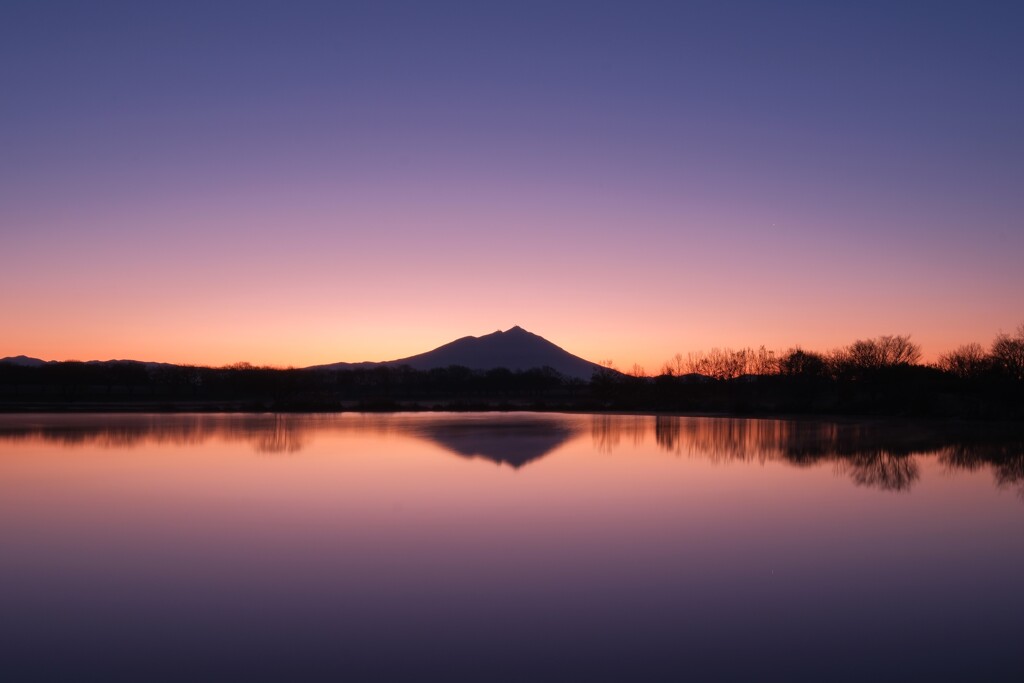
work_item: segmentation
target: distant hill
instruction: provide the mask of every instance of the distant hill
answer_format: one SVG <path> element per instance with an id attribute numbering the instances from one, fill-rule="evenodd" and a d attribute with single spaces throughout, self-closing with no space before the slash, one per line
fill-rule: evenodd
<path id="1" fill-rule="evenodd" d="M 40 367 L 58 363 L 61 361 L 48 361 L 23 355 L 0 358 L 0 363 L 7 363 L 20 366 L 29 367 Z M 85 361 L 86 364 L 96 365 L 138 364 L 147 367 L 171 367 L 173 364 L 122 359 L 113 359 L 104 361 L 95 360 Z"/>
<path id="2" fill-rule="evenodd" d="M 38 367 L 48 364 L 44 360 L 23 355 L 0 358 L 0 363 L 7 363 L 15 365 L 30 367 Z"/>
<path id="3" fill-rule="evenodd" d="M 595 371 L 602 369 L 599 365 L 574 355 L 540 336 L 516 326 L 506 331 L 499 331 L 479 337 L 466 336 L 424 353 L 396 360 L 379 363 L 337 363 L 315 366 L 307 369 L 348 369 L 372 367 L 376 365 L 397 366 L 407 365 L 417 370 L 427 370 L 457 365 L 476 370 L 486 370 L 501 368 L 517 371 L 549 367 L 566 377 L 589 380 Z"/>
<path id="4" fill-rule="evenodd" d="M 601 366 L 574 355 L 540 336 L 516 326 L 508 330 L 477 337 L 469 336 L 461 338 L 424 353 L 392 361 L 351 363 L 343 362 L 314 366 L 305 369 L 312 370 L 340 370 L 363 369 L 381 366 L 397 367 L 405 365 L 417 370 L 427 370 L 452 366 L 460 366 L 483 371 L 499 368 L 518 371 L 549 367 L 565 377 L 588 381 Z M 19 355 L 0 359 L 0 363 L 31 367 L 47 366 L 58 362 Z M 127 360 L 84 361 L 90 365 L 138 364 L 147 367 L 172 367 L 172 364 Z"/>

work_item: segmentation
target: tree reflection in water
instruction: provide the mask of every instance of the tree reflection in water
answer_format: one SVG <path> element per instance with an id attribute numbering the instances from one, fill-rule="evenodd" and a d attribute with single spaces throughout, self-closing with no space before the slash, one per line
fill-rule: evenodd
<path id="1" fill-rule="evenodd" d="M 275 415 L 272 424 L 259 431 L 259 435 L 254 441 L 254 447 L 258 452 L 266 454 L 289 454 L 298 452 L 305 446 L 309 439 L 309 429 L 296 428 L 296 424 L 283 415 Z"/>
<path id="2" fill-rule="evenodd" d="M 882 420 L 794 420 L 624 415 L 570 415 L 535 413 L 492 414 L 198 414 L 0 415 L 0 442 L 43 442 L 67 447 L 136 448 L 148 445 L 196 446 L 210 440 L 247 443 L 260 454 L 297 454 L 320 433 L 367 433 L 428 441 L 460 457 L 481 458 L 517 469 L 541 459 L 566 444 L 590 436 L 592 449 L 606 454 L 641 445 L 652 436 L 659 451 L 714 462 L 782 462 L 799 468 L 834 462 L 836 472 L 860 486 L 895 492 L 909 491 L 920 477 L 919 457 L 935 457 L 951 472 L 990 469 L 998 487 L 1018 487 L 1024 497 L 1024 431 L 1018 426 L 950 425 Z"/>
<path id="3" fill-rule="evenodd" d="M 997 486 L 1003 488 L 1014 487 L 1018 488 L 1018 494 L 1024 497 L 1024 437 L 1019 435 L 994 443 L 956 444 L 947 446 L 938 453 L 939 461 L 944 464 L 949 471 L 954 472 L 958 470 L 974 471 L 987 466 L 992 470 Z"/>
<path id="4" fill-rule="evenodd" d="M 888 491 L 909 491 L 912 485 L 919 477 L 919 468 L 916 458 L 912 455 L 895 455 L 885 451 L 862 452 L 843 458 L 838 464 L 837 471 L 849 473 L 850 479 L 856 484 Z"/>
<path id="5" fill-rule="evenodd" d="M 652 418 L 656 444 L 667 452 L 719 462 L 781 462 L 800 467 L 834 461 L 837 473 L 847 476 L 856 484 L 887 491 L 908 492 L 920 476 L 919 457 L 936 456 L 951 471 L 972 471 L 987 467 L 992 470 L 997 484 L 1002 487 L 1018 486 L 1024 496 L 1024 435 L 1020 426 L 968 425 L 947 425 L 889 420 L 863 421 L 786 420 L 659 416 Z M 635 423 L 594 418 L 595 448 L 617 443 L 623 436 L 600 432 L 644 429 Z"/>

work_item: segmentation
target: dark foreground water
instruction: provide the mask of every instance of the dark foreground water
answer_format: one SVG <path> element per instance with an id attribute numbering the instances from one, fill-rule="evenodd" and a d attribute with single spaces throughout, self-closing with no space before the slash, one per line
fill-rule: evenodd
<path id="1" fill-rule="evenodd" d="M 949 433 L 922 425 L 583 415 L 420 414 L 380 416 L 168 415 L 0 416 L 0 681 L 611 680 L 919 680 L 1024 681 L 1024 441 L 986 429 Z"/>

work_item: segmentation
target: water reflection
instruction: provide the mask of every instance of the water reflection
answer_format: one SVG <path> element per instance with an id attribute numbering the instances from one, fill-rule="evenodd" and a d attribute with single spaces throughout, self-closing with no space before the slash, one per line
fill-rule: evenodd
<path id="1" fill-rule="evenodd" d="M 897 422 L 762 420 L 607 415 L 441 414 L 0 415 L 0 680 L 245 680 L 559 680 L 1019 680 L 1018 633 L 1024 593 L 1015 589 L 1024 570 L 1019 501 L 994 489 L 990 481 L 1024 489 L 1023 441 L 1012 434 Z"/>
<path id="2" fill-rule="evenodd" d="M 833 463 L 836 473 L 858 485 L 886 491 L 909 491 L 920 478 L 919 457 L 936 456 L 949 472 L 991 469 L 997 486 L 1024 488 L 1024 438 L 1019 429 L 887 421 L 780 420 L 626 415 L 483 414 L 305 415 L 243 414 L 219 415 L 193 414 L 147 415 L 0 415 L 0 441 L 59 444 L 64 447 L 136 448 L 147 444 L 193 446 L 213 439 L 247 443 L 260 454 L 296 454 L 315 439 L 318 432 L 359 433 L 425 440 L 463 458 L 479 458 L 517 469 L 543 458 L 568 443 L 590 436 L 590 447 L 603 454 L 640 445 L 652 437 L 661 452 L 718 463 L 739 462 L 755 463 L 782 462 L 798 468 Z"/>
<path id="3" fill-rule="evenodd" d="M 215 439 L 250 443 L 256 452 L 272 454 L 298 452 L 306 445 L 317 426 L 316 422 L 293 415 L 235 414 L 230 415 L 184 414 L 112 414 L 108 415 L 9 415 L 0 417 L 0 441 L 49 443 L 66 447 L 135 448 L 150 445 L 198 446 Z"/>
<path id="4" fill-rule="evenodd" d="M 657 444 L 666 451 L 717 461 L 781 461 L 796 466 L 808 466 L 826 462 L 835 462 L 837 473 L 848 475 L 855 484 L 888 491 L 908 491 L 920 477 L 919 456 L 937 455 L 950 471 L 992 468 L 999 486 L 1024 485 L 1024 439 L 1018 429 L 968 425 L 944 425 L 891 421 L 844 422 L 656 417 L 654 430 Z M 613 440 L 602 436 L 602 441 Z"/>
<path id="5" fill-rule="evenodd" d="M 1000 443 L 975 444 L 971 445 L 959 444 L 944 448 L 939 454 L 939 460 L 951 471 L 961 470 L 972 471 L 988 467 L 992 469 L 997 484 L 1001 487 L 1018 486 L 1024 496 L 1024 440 L 1018 438 L 1014 440 Z"/>
<path id="6" fill-rule="evenodd" d="M 511 421 L 500 417 L 477 419 L 466 419 L 455 416 L 416 424 L 409 429 L 407 433 L 432 442 L 455 454 L 469 458 L 480 457 L 497 463 L 519 468 L 550 453 L 579 434 L 581 429 L 577 421 L 525 418 Z"/>

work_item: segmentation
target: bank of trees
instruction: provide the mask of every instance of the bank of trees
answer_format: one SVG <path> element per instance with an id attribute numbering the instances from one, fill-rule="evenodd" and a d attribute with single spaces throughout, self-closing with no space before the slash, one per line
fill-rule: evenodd
<path id="1" fill-rule="evenodd" d="M 769 413 L 788 412 L 811 413 L 914 415 L 1024 419 L 1024 324 L 1012 334 L 999 334 L 988 347 L 970 343 L 941 356 L 936 362 L 923 364 L 921 348 L 907 335 L 887 335 L 859 340 L 838 349 L 818 352 L 797 347 L 777 353 L 763 347 L 734 350 L 727 348 L 675 356 L 663 365 L 661 373 L 643 386 L 638 378 L 603 377 L 593 390 L 613 405 L 664 410 Z"/>
<path id="2" fill-rule="evenodd" d="M 940 369 L 958 377 L 968 379 L 989 376 L 999 376 L 1019 381 L 1024 380 L 1024 323 L 1022 323 L 1013 334 L 1001 333 L 996 337 L 987 351 L 978 343 L 967 344 L 941 356 L 937 364 Z"/>
<path id="3" fill-rule="evenodd" d="M 756 349 L 748 347 L 739 350 L 715 348 L 707 352 L 690 353 L 685 357 L 678 353 L 662 366 L 662 374 L 672 376 L 697 375 L 720 380 L 736 379 L 747 376 L 790 375 L 805 374 L 843 376 L 851 373 L 876 371 L 886 368 L 915 364 L 921 357 L 920 347 L 904 335 L 887 335 L 870 339 L 858 340 L 846 347 L 825 353 L 809 351 L 796 347 L 784 352 L 777 352 L 762 346 Z"/>
<path id="4" fill-rule="evenodd" d="M 1024 324 L 1012 334 L 1001 334 L 987 347 L 972 343 L 951 351 L 932 364 L 921 364 L 921 348 L 906 335 L 887 335 L 858 341 L 824 353 L 798 348 L 776 353 L 763 347 L 675 355 L 654 378 L 636 368 L 631 375 L 605 366 L 587 382 L 563 377 L 551 369 L 478 371 L 459 366 L 418 371 L 410 367 L 379 366 L 341 370 L 280 369 L 242 364 L 218 368 L 130 363 L 49 363 L 35 367 L 0 362 L 0 410 L 100 409 L 181 410 L 294 410 L 507 409 L 624 410 L 696 412 L 922 415 L 1024 420 Z"/>
<path id="5" fill-rule="evenodd" d="M 380 366 L 342 370 L 283 369 L 238 363 L 220 368 L 132 363 L 85 363 L 72 361 L 29 366 L 0 362 L 0 410 L 40 408 L 98 409 L 303 410 L 375 409 L 460 405 L 485 407 L 539 405 L 549 401 L 565 402 L 573 400 L 587 383 L 565 379 L 548 367 L 515 372 L 501 368 L 481 372 L 458 366 L 419 371 L 407 366 Z"/>
<path id="6" fill-rule="evenodd" d="M 750 347 L 739 349 L 715 348 L 710 351 L 676 355 L 662 366 L 661 375 L 670 377 L 699 376 L 720 380 L 727 380 L 758 376 L 808 376 L 847 380 L 873 376 L 900 368 L 929 367 L 960 379 L 1002 379 L 1024 381 L 1024 323 L 1012 334 L 1000 333 L 987 348 L 977 343 L 966 344 L 941 356 L 934 364 L 920 366 L 921 348 L 907 335 L 886 335 L 856 341 L 844 347 L 823 352 L 811 351 L 796 347 L 778 353 L 763 346 L 756 349 Z"/>

